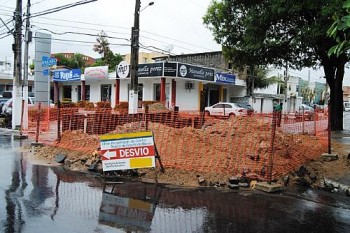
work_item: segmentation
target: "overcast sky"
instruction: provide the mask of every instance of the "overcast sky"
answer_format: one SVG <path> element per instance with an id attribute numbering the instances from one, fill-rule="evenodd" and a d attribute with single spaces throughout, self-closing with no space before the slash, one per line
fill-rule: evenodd
<path id="1" fill-rule="evenodd" d="M 32 18 L 31 23 L 34 34 L 38 31 L 51 34 L 53 39 L 52 44 L 52 53 L 70 52 L 81 53 L 96 58 L 101 56 L 92 50 L 96 39 L 96 35 L 103 30 L 110 36 L 109 41 L 113 52 L 123 54 L 130 53 L 130 40 L 131 30 L 134 20 L 135 0 L 98 0 L 98 1 L 75 7 L 58 12 L 43 16 Z M 152 1 L 141 0 L 140 29 L 140 44 L 150 50 L 141 49 L 141 51 L 168 51 L 173 54 L 192 53 L 215 51 L 221 50 L 221 46 L 214 41 L 212 34 L 203 24 L 202 18 L 212 0 L 154 0 L 154 5 L 144 8 Z M 31 10 L 32 14 L 56 7 L 80 1 L 78 0 L 31 0 L 32 5 Z M 11 47 L 13 40 L 12 36 L 6 37 L 6 28 L 0 25 L 0 58 L 14 59 Z M 6 22 L 10 21 L 15 8 L 16 0 L 0 0 L 0 17 Z M 307 80 L 310 72 L 310 79 L 314 81 L 326 81 L 320 77 L 324 76 L 323 70 L 304 69 L 302 72 L 290 70 L 290 75 L 299 76 Z M 34 58 L 34 45 L 33 42 L 30 46 L 30 57 Z M 23 0 L 23 12 L 25 12 L 27 1 Z M 275 71 L 274 74 L 283 74 L 283 71 Z M 13 22 L 8 27 L 13 28 Z M 346 77 L 344 82 L 348 82 Z"/>
<path id="2" fill-rule="evenodd" d="M 108 38 L 112 51 L 121 54 L 130 53 L 130 38 L 131 30 L 134 20 L 135 0 L 98 0 L 98 1 L 68 9 L 55 13 L 31 19 L 32 29 L 34 32 L 38 31 L 52 34 L 52 53 L 67 52 L 82 53 L 96 58 L 101 56 L 92 50 L 94 42 L 96 41 L 96 34 L 103 30 L 110 36 L 116 39 Z M 169 51 L 174 54 L 203 52 L 220 50 L 221 46 L 214 41 L 210 31 L 203 24 L 202 18 L 211 0 L 154 0 L 154 5 L 144 8 L 151 1 L 141 0 L 142 10 L 140 17 L 140 41 L 141 45 L 155 51 Z M 77 2 L 79 0 L 31 0 L 32 4 L 31 11 L 34 14 L 41 11 L 66 4 Z M 12 13 L 15 9 L 15 0 L 0 0 L 0 16 L 6 23 L 11 17 Z M 0 40 L 1 48 L 1 56 L 13 57 L 11 46 L 14 37 L 10 36 Z M 92 34 L 94 36 L 72 34 L 71 32 Z M 23 10 L 26 10 L 27 1 L 23 0 Z M 31 44 L 31 56 L 33 56 L 34 46 L 35 45 Z M 0 27 L 0 34 L 4 33 L 5 27 Z M 12 23 L 8 26 L 13 27 Z M 67 34 L 59 35 L 63 33 Z"/>

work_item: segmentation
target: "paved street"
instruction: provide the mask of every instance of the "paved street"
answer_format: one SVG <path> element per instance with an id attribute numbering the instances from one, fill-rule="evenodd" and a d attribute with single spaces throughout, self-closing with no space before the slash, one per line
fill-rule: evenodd
<path id="1" fill-rule="evenodd" d="M 350 232 L 350 205 L 348 197 L 323 192 L 315 190 L 287 190 L 280 194 L 269 195 L 261 192 L 252 190 L 228 191 L 220 191 L 212 189 L 190 190 L 178 188 L 168 188 L 131 182 L 125 182 L 115 187 L 114 195 L 111 194 L 111 187 L 107 187 L 103 193 L 102 180 L 93 174 L 85 174 L 66 171 L 59 167 L 51 167 L 36 164 L 27 159 L 26 154 L 19 152 L 19 147 L 26 144 L 12 139 L 11 133 L 0 132 L 0 139 L 1 144 L 0 169 L 0 205 L 6 208 L 0 208 L 0 231 L 5 233 L 20 232 L 26 233 L 55 232 L 129 232 L 133 230 L 152 232 L 328 232 Z"/>

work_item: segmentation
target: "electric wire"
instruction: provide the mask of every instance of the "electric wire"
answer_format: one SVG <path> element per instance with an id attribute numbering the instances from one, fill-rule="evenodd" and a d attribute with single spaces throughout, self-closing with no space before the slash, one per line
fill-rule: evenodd
<path id="1" fill-rule="evenodd" d="M 86 25 L 91 25 L 105 27 L 114 28 L 118 28 L 124 30 L 130 30 L 130 28 L 116 26 L 103 24 L 99 24 L 86 22 L 73 20 L 56 19 L 48 17 L 40 17 L 40 19 L 43 19 L 55 21 L 59 21 L 71 23 L 76 23 Z M 205 47 L 194 44 L 184 41 L 165 36 L 157 34 L 157 33 L 150 32 L 143 30 L 139 30 L 143 33 L 145 33 L 154 36 L 160 37 L 168 40 L 172 40 L 177 42 L 202 49 L 204 49 L 208 51 L 212 51 L 214 50 Z M 65 27 L 71 27 L 71 26 L 59 24 L 46 23 L 35 21 L 34 22 L 42 24 L 58 26 Z M 189 50 L 188 48 L 184 48 L 174 44 L 176 46 L 180 48 Z M 79 28 L 82 29 L 91 29 L 89 28 Z M 114 33 L 118 33 L 120 32 L 116 32 Z M 112 32 L 114 31 L 109 31 Z M 166 43 L 168 42 L 163 42 Z"/>

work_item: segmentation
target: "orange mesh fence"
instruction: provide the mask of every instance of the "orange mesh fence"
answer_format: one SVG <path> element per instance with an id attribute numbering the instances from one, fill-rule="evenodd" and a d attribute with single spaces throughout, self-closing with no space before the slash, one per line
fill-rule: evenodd
<path id="1" fill-rule="evenodd" d="M 303 162 L 317 157 L 326 151 L 327 141 L 327 115 L 317 115 L 313 120 L 307 121 L 289 117 L 285 115 L 281 116 L 281 126 L 276 128 L 273 152 L 271 143 L 272 133 L 272 114 L 257 114 L 250 116 L 237 116 L 229 118 L 206 117 L 201 112 L 155 111 L 133 115 L 121 114 L 116 110 L 106 109 L 89 110 L 78 108 L 63 108 L 59 110 L 56 108 L 42 111 L 40 118 L 41 125 L 47 126 L 40 126 L 40 141 L 53 146 L 91 154 L 99 147 L 99 140 L 98 135 L 107 134 L 146 131 L 153 131 L 155 142 L 165 168 L 173 168 L 191 171 L 204 172 L 213 174 L 236 175 L 242 174 L 253 178 L 266 179 L 269 166 L 271 152 L 273 157 L 273 178 L 287 173 Z M 39 115 L 34 110 L 30 118 L 30 125 L 34 125 Z M 57 141 L 59 130 L 61 134 L 60 141 Z M 58 131 L 58 119 L 60 119 L 60 123 Z"/>

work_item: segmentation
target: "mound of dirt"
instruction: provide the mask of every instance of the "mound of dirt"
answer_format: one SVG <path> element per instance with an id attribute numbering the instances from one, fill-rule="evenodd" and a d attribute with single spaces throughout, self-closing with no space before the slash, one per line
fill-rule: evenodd
<path id="1" fill-rule="evenodd" d="M 229 120 L 207 120 L 201 129 L 196 129 L 191 127 L 177 128 L 158 123 L 149 122 L 148 127 L 153 131 L 159 152 L 165 168 L 165 173 L 157 172 L 157 179 L 162 183 L 175 184 L 189 186 L 225 186 L 230 177 L 235 176 L 242 178 L 247 182 L 251 180 L 266 180 L 270 158 L 273 157 L 273 178 L 284 184 L 297 183 L 302 174 L 304 179 L 307 173 L 306 184 L 318 186 L 318 180 L 325 176 L 341 175 L 349 169 L 349 161 L 343 157 L 337 161 L 325 162 L 321 159 L 321 154 L 326 151 L 324 143 L 314 136 L 306 135 L 284 134 L 280 128 L 276 131 L 273 154 L 271 154 L 271 127 L 269 122 L 260 119 L 252 118 L 237 117 Z M 55 159 L 56 155 L 63 154 L 67 157 L 63 165 L 72 170 L 87 171 L 93 166 L 93 170 L 102 173 L 101 157 L 97 151 L 100 145 L 99 136 L 86 134 L 80 131 L 67 131 L 62 134 L 60 143 L 45 147 L 33 153 L 36 158 L 42 159 L 51 164 L 56 164 Z M 145 122 L 136 122 L 118 126 L 112 133 L 120 133 L 140 131 L 145 130 Z M 155 181 L 154 169 L 139 169 L 140 179 L 147 181 Z M 286 182 L 285 176 L 288 176 L 288 181 L 294 182 Z"/>

